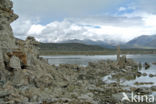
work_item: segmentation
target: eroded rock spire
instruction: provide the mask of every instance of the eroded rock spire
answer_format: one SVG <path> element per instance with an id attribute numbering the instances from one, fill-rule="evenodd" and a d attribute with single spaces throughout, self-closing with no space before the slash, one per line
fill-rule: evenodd
<path id="1" fill-rule="evenodd" d="M 5 49 L 4 48 L 8 49 L 9 47 L 9 49 L 16 48 L 15 41 L 14 37 L 13 36 L 12 27 L 11 29 L 10 23 L 17 19 L 18 17 L 17 15 L 13 13 L 12 6 L 13 8 L 13 3 L 9 0 L 0 0 L 0 42 L 1 48 Z"/>
<path id="2" fill-rule="evenodd" d="M 120 46 L 117 46 L 117 61 L 120 61 Z"/>

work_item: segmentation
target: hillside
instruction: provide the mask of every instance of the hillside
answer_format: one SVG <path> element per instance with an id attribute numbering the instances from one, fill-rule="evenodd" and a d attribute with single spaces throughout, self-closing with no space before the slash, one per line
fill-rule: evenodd
<path id="1" fill-rule="evenodd" d="M 108 44 L 108 41 L 98 41 L 88 40 L 90 39 L 82 40 L 74 39 L 72 40 L 67 40 L 59 42 L 60 43 L 78 43 L 82 44 L 91 45 L 100 46 L 100 47 L 112 49 L 115 48 L 114 45 L 115 44 L 112 40 L 110 44 L 110 40 Z"/>
<path id="2" fill-rule="evenodd" d="M 141 48 L 146 48 L 146 49 L 150 48 L 154 48 L 155 50 L 156 46 L 156 35 L 149 35 L 151 36 L 147 35 L 143 35 L 141 36 L 136 38 L 130 41 L 126 44 L 128 47 Z"/>
<path id="3" fill-rule="evenodd" d="M 41 43 L 40 45 L 40 49 L 43 50 L 59 51 L 100 51 L 104 50 L 104 48 L 99 46 L 93 45 L 87 45 L 79 43 Z"/>

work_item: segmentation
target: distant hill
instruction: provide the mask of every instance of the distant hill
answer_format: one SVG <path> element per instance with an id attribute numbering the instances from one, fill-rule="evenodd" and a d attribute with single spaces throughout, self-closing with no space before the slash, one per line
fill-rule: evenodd
<path id="1" fill-rule="evenodd" d="M 104 50 L 104 48 L 99 46 L 93 45 L 89 45 L 78 43 L 42 43 L 40 44 L 40 48 L 41 50 L 45 50 L 60 51 L 100 51 Z"/>
<path id="2" fill-rule="evenodd" d="M 90 39 L 82 40 L 74 39 L 72 40 L 67 40 L 59 42 L 60 43 L 77 43 L 89 45 L 94 45 L 102 47 L 111 49 L 116 48 L 112 45 L 116 43 L 111 42 L 113 43 L 109 43 L 104 41 L 98 41 L 88 40 Z"/>
<path id="3" fill-rule="evenodd" d="M 140 36 L 128 42 L 125 46 L 127 46 L 127 48 L 143 48 L 145 49 L 154 48 L 155 50 L 156 46 L 156 35 L 144 35 Z"/>

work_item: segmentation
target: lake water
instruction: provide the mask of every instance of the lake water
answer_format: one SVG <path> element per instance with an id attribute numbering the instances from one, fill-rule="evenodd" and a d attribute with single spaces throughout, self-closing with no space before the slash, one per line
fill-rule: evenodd
<path id="1" fill-rule="evenodd" d="M 142 65 L 145 61 L 146 62 L 150 63 L 151 67 L 147 70 L 143 68 L 142 67 L 142 71 L 141 69 L 140 72 L 145 73 L 147 73 L 147 76 L 144 76 L 138 77 L 134 80 L 128 81 L 123 82 L 124 85 L 126 85 L 140 87 L 147 87 L 156 86 L 156 77 L 149 77 L 150 74 L 152 74 L 156 75 L 156 65 L 151 64 L 155 62 L 156 62 L 156 55 L 152 55 L 148 54 L 150 55 L 127 55 L 126 54 L 127 58 L 131 58 L 137 62 L 142 63 Z M 112 60 L 116 60 L 116 55 L 96 55 L 92 56 L 82 55 L 70 55 L 68 56 L 60 55 L 58 56 L 41 56 L 43 57 L 47 59 L 48 59 L 49 64 L 53 65 L 54 63 L 54 65 L 65 64 L 76 64 L 80 65 L 85 66 L 89 63 L 87 62 L 92 62 L 100 60 L 105 60 L 109 59 Z M 136 82 L 153 82 L 153 84 L 149 85 L 137 85 L 133 84 Z M 105 77 L 109 77 L 111 76 L 107 76 Z"/>
<path id="2" fill-rule="evenodd" d="M 89 63 L 87 62 L 92 62 L 100 60 L 105 60 L 109 59 L 112 60 L 116 60 L 116 55 L 95 55 L 91 56 L 83 55 L 68 55 L 70 56 L 64 55 L 61 55 L 57 56 L 41 56 L 43 57 L 47 59 L 48 59 L 49 64 L 59 65 L 60 64 L 75 64 L 82 65 L 86 65 Z M 150 62 L 148 63 L 156 62 L 156 55 L 127 55 L 126 54 L 127 58 L 131 58 L 138 62 L 144 63 L 145 62 Z"/>

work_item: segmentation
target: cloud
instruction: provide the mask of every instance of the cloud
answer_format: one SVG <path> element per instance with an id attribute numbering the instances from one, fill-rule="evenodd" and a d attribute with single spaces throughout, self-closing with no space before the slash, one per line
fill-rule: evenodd
<path id="1" fill-rule="evenodd" d="M 39 19 L 37 18 L 32 19 L 26 18 L 19 18 L 18 20 L 14 21 L 11 25 L 13 29 L 14 35 L 18 38 L 24 39 L 26 36 L 26 35 L 29 31 L 33 25 L 34 24 L 38 23 L 39 21 Z"/>
<path id="2" fill-rule="evenodd" d="M 29 35 L 34 36 L 38 40 L 42 42 L 58 42 L 64 40 L 73 39 L 77 39 L 84 40 L 82 39 L 100 40 L 107 41 L 126 42 L 138 36 L 143 35 L 149 35 L 156 34 L 156 29 L 155 31 L 156 25 L 156 16 L 155 12 L 156 6 L 155 7 L 156 1 L 154 0 L 115 0 L 13 0 L 15 5 L 14 4 L 14 9 L 20 16 L 19 20 L 18 20 L 12 24 L 13 30 L 16 37 L 23 39 Z"/>
<path id="3" fill-rule="evenodd" d="M 152 27 L 156 27 L 156 15 L 151 15 L 147 16 L 143 19 L 145 23 L 146 26 Z"/>
<path id="4" fill-rule="evenodd" d="M 120 6 L 119 11 L 125 11 L 127 9 L 125 7 L 121 7 Z"/>
<path id="5" fill-rule="evenodd" d="M 156 14 L 156 10 L 155 12 L 156 8 L 156 5 L 155 7 L 156 1 L 156 0 L 135 0 L 137 1 L 132 4 L 132 5 L 136 7 L 137 10 L 142 11 L 149 13 Z"/>
<path id="6" fill-rule="evenodd" d="M 68 18 L 65 20 L 70 21 L 75 23 L 84 24 L 88 24 L 93 25 L 94 23 L 94 25 L 98 24 L 103 25 L 118 26 L 123 26 L 123 27 L 127 26 L 142 25 L 143 25 L 142 17 L 137 16 L 133 17 L 129 17 L 125 15 L 121 16 L 94 16 L 90 17 L 76 18 Z"/>
<path id="7" fill-rule="evenodd" d="M 106 12 L 110 10 L 115 9 L 114 7 L 115 7 L 121 3 L 125 1 L 126 0 L 13 0 L 14 4 L 14 9 L 18 15 L 19 14 L 21 16 L 25 16 L 33 18 L 34 17 L 40 17 L 43 19 L 51 19 L 49 20 L 61 19 L 63 20 L 64 18 L 71 17 L 79 17 L 84 16 L 93 15 Z"/>
<path id="8" fill-rule="evenodd" d="M 156 34 L 156 23 L 151 21 L 155 21 L 155 19 L 156 15 L 144 15 L 146 16 L 138 17 L 132 17 L 130 18 L 121 16 L 117 17 L 112 17 L 108 18 L 108 17 L 95 18 L 83 18 L 85 19 L 79 18 L 80 19 L 69 18 L 62 21 L 55 21 L 50 23 L 46 25 L 42 25 L 37 23 L 33 23 L 32 21 L 28 21 L 28 20 L 22 22 L 22 25 L 18 28 L 19 24 L 17 23 L 13 24 L 15 34 L 24 34 L 21 36 L 33 36 L 38 40 L 42 42 L 57 42 L 65 40 L 78 39 L 82 40 L 84 39 L 88 39 L 96 41 L 98 40 L 105 41 L 114 41 L 117 43 L 122 42 L 126 42 L 138 36 L 145 34 L 145 35 L 149 35 Z"/>

